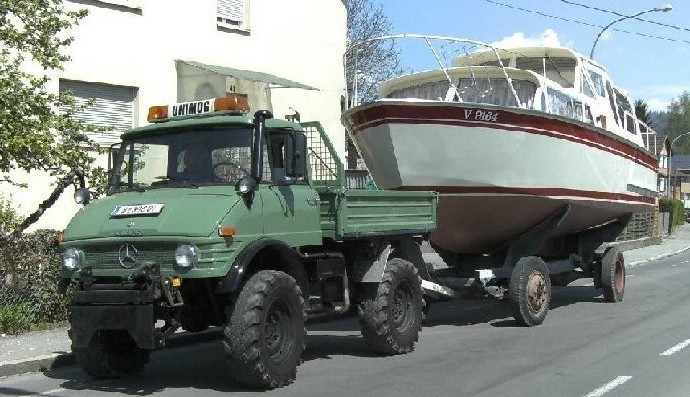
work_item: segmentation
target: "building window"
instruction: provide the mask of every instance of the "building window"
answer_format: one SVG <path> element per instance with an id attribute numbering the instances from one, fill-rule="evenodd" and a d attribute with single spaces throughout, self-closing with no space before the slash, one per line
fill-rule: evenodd
<path id="1" fill-rule="evenodd" d="M 76 108 L 86 105 L 93 98 L 92 105 L 76 111 L 72 117 L 77 120 L 96 126 L 110 128 L 107 132 L 89 134 L 89 138 L 102 145 L 109 145 L 120 141 L 119 136 L 124 132 L 130 129 L 135 125 L 136 115 L 136 101 L 138 89 L 133 87 L 60 79 L 59 84 L 59 91 L 70 91 L 74 94 Z M 71 109 L 60 109 L 64 113 L 71 112 Z"/>
<path id="2" fill-rule="evenodd" d="M 249 31 L 249 0 L 217 0 L 217 24 L 219 27 L 233 30 Z"/>

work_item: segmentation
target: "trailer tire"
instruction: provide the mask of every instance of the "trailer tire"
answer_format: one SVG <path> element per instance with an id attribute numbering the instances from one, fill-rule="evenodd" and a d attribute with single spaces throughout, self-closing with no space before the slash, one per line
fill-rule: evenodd
<path id="1" fill-rule="evenodd" d="M 113 379 L 125 377 L 141 371 L 148 362 L 150 350 L 139 348 L 126 330 L 101 330 L 95 332 L 87 347 L 77 348 L 72 348 L 77 364 L 81 366 L 87 374 L 97 379 Z"/>
<path id="2" fill-rule="evenodd" d="M 413 264 L 401 258 L 393 258 L 388 262 L 380 283 L 372 295 L 361 302 L 359 308 L 361 332 L 367 345 L 377 352 L 388 355 L 402 354 L 412 351 L 417 340 L 422 326 L 424 301 L 420 278 L 417 270 Z"/>
<path id="3" fill-rule="evenodd" d="M 540 258 L 531 256 L 521 258 L 513 269 L 509 286 L 509 294 L 513 313 L 517 322 L 524 326 L 536 326 L 541 324 L 545 319 L 549 309 L 551 294 L 551 285 L 547 264 Z"/>
<path id="4" fill-rule="evenodd" d="M 283 272 L 270 270 L 264 270 L 256 273 L 249 279 L 242 289 L 229 316 L 229 322 L 224 331 L 224 348 L 233 378 L 243 385 L 251 388 L 272 389 L 290 384 L 295 379 L 297 366 L 301 363 L 302 354 L 305 348 L 306 330 L 305 326 L 306 315 L 301 291 L 294 278 Z"/>
<path id="5" fill-rule="evenodd" d="M 604 254 L 601 260 L 601 285 L 605 302 L 621 302 L 623 298 L 625 289 L 625 265 L 623 253 L 616 247 L 612 247 Z"/>

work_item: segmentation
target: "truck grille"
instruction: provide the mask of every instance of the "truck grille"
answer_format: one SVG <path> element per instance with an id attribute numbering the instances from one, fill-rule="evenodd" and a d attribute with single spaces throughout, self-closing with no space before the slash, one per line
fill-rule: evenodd
<path id="1" fill-rule="evenodd" d="M 158 244 L 154 245 L 146 244 L 138 245 L 134 244 L 137 250 L 137 264 L 151 263 L 159 265 L 161 269 L 173 269 L 175 261 L 174 256 L 176 245 L 162 245 Z M 86 247 L 84 251 L 85 255 L 85 264 L 90 267 L 102 269 L 122 269 L 119 260 L 119 253 L 121 245 L 115 246 Z"/>

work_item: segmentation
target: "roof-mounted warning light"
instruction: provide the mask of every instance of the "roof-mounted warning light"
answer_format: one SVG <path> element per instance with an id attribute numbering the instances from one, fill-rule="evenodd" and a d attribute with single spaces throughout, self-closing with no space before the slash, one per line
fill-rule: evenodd
<path id="1" fill-rule="evenodd" d="M 150 106 L 147 120 L 150 122 L 160 122 L 175 118 L 185 118 L 203 115 L 232 114 L 246 114 L 250 109 L 247 96 L 238 94 L 222 98 L 212 98 L 205 100 L 178 103 L 170 105 Z"/>

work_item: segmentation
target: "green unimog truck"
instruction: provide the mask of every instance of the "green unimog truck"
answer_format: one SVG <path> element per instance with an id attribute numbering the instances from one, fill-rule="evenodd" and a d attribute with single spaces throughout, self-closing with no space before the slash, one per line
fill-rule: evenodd
<path id="1" fill-rule="evenodd" d="M 268 111 L 258 111 L 251 118 L 245 97 L 238 96 L 153 107 L 149 111 L 149 125 L 128 131 L 111 151 L 111 174 L 107 197 L 91 202 L 88 190 L 79 188 L 74 198 L 85 205 L 67 226 L 61 247 L 64 271 L 62 284 L 75 287 L 70 319 L 72 346 L 77 362 L 94 378 L 122 377 L 144 368 L 151 350 L 165 345 L 165 340 L 180 328 L 195 333 L 211 326 L 224 327 L 223 345 L 230 373 L 240 384 L 261 388 L 281 387 L 293 381 L 305 347 L 305 321 L 309 313 L 345 313 L 357 307 L 364 341 L 383 355 L 412 351 L 421 328 L 424 304 L 421 279 L 429 277 L 418 243 L 435 228 L 437 195 L 432 192 L 413 192 L 346 189 L 343 165 L 319 123 L 299 123 L 274 119 Z"/>

